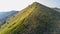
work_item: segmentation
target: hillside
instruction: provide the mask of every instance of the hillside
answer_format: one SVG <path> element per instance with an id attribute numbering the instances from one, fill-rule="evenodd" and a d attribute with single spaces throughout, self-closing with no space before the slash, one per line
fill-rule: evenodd
<path id="1" fill-rule="evenodd" d="M 15 17 L 9 21 L 7 22 L 9 23 L 5 23 L 5 24 L 1 26 L 0 31 L 1 34 L 59 34 L 60 30 L 60 13 L 55 10 L 52 9 L 43 5 L 36 2 L 34 2 L 34 3 L 30 5 L 15 15 Z"/>
<path id="2" fill-rule="evenodd" d="M 6 20 L 10 18 L 10 17 L 15 15 L 15 14 L 19 12 L 17 11 L 11 10 L 13 11 L 5 12 L 0 12 L 0 25 L 4 24 L 5 22 L 6 24 Z"/>

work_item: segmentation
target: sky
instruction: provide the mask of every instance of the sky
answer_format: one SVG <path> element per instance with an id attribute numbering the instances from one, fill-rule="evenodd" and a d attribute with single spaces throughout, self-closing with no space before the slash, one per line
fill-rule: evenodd
<path id="1" fill-rule="evenodd" d="M 34 2 L 38 2 L 46 6 L 51 7 L 56 7 L 60 8 L 60 0 L 0 0 L 0 12 L 4 12 L 14 10 L 18 10 L 19 11 L 25 8 L 29 5 L 33 3 Z"/>

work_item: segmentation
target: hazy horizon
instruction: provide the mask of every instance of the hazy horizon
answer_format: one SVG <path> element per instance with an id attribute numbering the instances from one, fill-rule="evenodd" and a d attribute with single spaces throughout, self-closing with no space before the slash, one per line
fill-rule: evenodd
<path id="1" fill-rule="evenodd" d="M 14 10 L 18 10 L 19 11 L 23 9 L 34 2 L 38 2 L 46 6 L 51 7 L 55 7 L 60 8 L 60 1 L 59 3 L 60 0 L 0 0 L 0 12 L 4 12 Z"/>

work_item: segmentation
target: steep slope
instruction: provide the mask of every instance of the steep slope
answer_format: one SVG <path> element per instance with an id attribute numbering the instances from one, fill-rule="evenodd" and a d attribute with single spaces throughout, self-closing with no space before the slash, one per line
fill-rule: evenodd
<path id="1" fill-rule="evenodd" d="M 9 21 L 8 22 L 10 23 L 7 23 L 2 26 L 1 25 L 0 32 L 2 34 L 59 34 L 60 30 L 60 26 L 59 28 L 60 24 L 60 13 L 52 9 L 40 4 L 36 2 L 33 3 L 33 4 L 24 9 L 20 12 L 12 19 Z"/>
<path id="2" fill-rule="evenodd" d="M 17 11 L 11 10 L 13 11 L 7 12 L 0 12 L 0 25 L 4 24 L 5 22 L 6 24 L 6 20 L 10 18 L 10 17 L 15 15 L 15 14 L 19 12 Z"/>

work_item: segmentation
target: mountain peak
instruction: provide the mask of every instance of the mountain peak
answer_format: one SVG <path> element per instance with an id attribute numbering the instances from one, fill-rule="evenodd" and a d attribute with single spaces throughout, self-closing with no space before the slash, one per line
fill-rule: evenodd
<path id="1" fill-rule="evenodd" d="M 58 25 L 60 22 L 60 13 L 52 9 L 41 4 L 37 2 L 34 2 L 34 3 L 30 5 L 26 8 L 21 11 L 22 12 L 17 13 L 15 17 L 12 19 L 12 17 L 10 21 L 7 22 L 9 23 L 7 23 L 2 26 L 1 25 L 0 32 L 1 34 L 55 34 L 55 32 L 56 30 L 56 34 L 58 32 L 60 32 L 60 26 L 59 28 L 60 25 Z M 58 26 L 58 30 L 57 28 Z M 37 8 L 36 9 L 36 7 L 37 7 Z M 51 33 L 51 32 L 52 32 L 53 33 Z"/>
<path id="2" fill-rule="evenodd" d="M 35 2 L 32 4 L 39 4 L 41 3 Z"/>
<path id="3" fill-rule="evenodd" d="M 38 2 L 34 2 L 30 5 L 32 6 L 41 7 L 39 6 L 43 7 L 44 5 Z"/>

